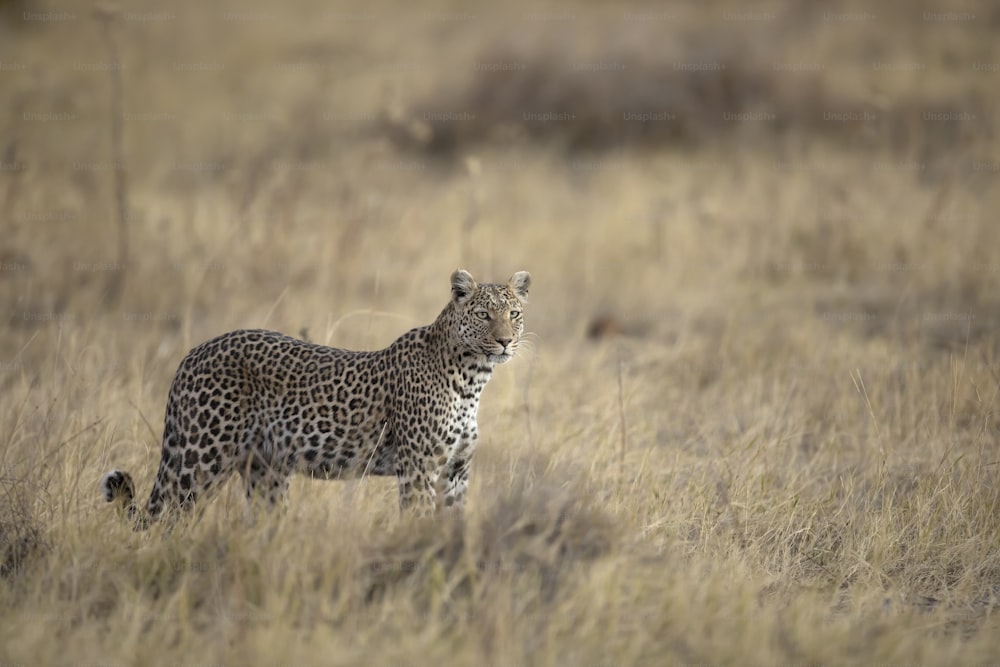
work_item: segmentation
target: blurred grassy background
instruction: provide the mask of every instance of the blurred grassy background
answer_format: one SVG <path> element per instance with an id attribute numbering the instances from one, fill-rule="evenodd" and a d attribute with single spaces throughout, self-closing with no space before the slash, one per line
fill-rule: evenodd
<path id="1" fill-rule="evenodd" d="M 677 3 L 320 3 L 145 3 L 139 7 L 20 1 L 0 9 L 0 306 L 0 396 L 0 663 L 373 664 L 985 663 L 1000 653 L 995 610 L 1000 594 L 1000 487 L 998 475 L 1000 172 L 1000 9 L 986 2 Z M 96 483 L 110 466 L 129 468 L 146 494 L 158 463 L 162 411 L 172 373 L 190 346 L 235 327 L 268 327 L 340 347 L 376 348 L 437 315 L 456 266 L 494 282 L 522 268 L 533 273 L 529 350 L 495 374 L 480 414 L 481 439 L 466 524 L 414 525 L 398 518 L 392 480 L 328 484 L 297 479 L 288 511 L 247 524 L 238 488 L 215 502 L 204 520 L 173 532 L 132 535 L 98 498 Z M 121 176 L 127 188 L 126 246 L 115 192 Z"/>

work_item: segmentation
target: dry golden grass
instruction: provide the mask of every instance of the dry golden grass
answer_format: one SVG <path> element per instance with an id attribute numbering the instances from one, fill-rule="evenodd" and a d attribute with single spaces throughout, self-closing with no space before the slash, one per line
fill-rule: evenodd
<path id="1" fill-rule="evenodd" d="M 3 14 L 0 95 L 8 112 L 0 161 L 0 298 L 7 315 L 0 346 L 0 664 L 472 664 L 995 664 L 1000 652 L 1000 403 L 1000 279 L 998 70 L 973 65 L 1000 63 L 996 12 L 945 3 L 933 11 L 973 12 L 973 20 L 931 20 L 902 2 L 874 10 L 851 1 L 820 9 L 778 5 L 755 16 L 740 6 L 476 6 L 439 2 L 420 9 L 302 2 L 294 5 L 173 3 L 119 17 L 112 33 L 121 52 L 130 203 L 128 265 L 118 261 L 107 47 L 85 4 L 25 8 L 76 17 L 44 21 Z M 491 281 L 523 268 L 533 273 L 528 350 L 497 372 L 484 397 L 469 509 L 463 522 L 418 523 L 399 516 L 392 480 L 326 483 L 297 479 L 283 511 L 249 518 L 239 487 L 226 487 L 198 521 L 133 534 L 98 497 L 98 480 L 112 465 L 130 469 L 146 495 L 158 462 L 162 411 L 172 373 L 190 346 L 228 329 L 261 325 L 341 347 L 373 348 L 434 317 L 447 299 L 449 272 L 460 265 Z M 717 98 L 682 89 L 696 134 L 605 126 L 624 90 L 644 82 L 570 69 L 566 81 L 596 90 L 554 98 L 594 120 L 585 130 L 504 126 L 517 108 L 538 112 L 524 86 L 472 131 L 454 127 L 446 155 L 435 154 L 419 110 L 461 111 L 484 89 L 474 65 L 497 53 L 520 54 L 556 85 L 559 53 L 589 63 L 630 53 L 647 63 L 733 57 L 755 75 L 735 87 L 761 80 L 776 115 L 799 119 L 779 129 L 753 121 L 718 122 Z M 810 78 L 829 98 L 799 95 L 799 72 L 759 70 L 773 63 L 823 64 Z M 857 102 L 888 116 L 823 125 L 822 114 Z M 928 121 L 922 112 L 945 109 L 977 118 Z"/>

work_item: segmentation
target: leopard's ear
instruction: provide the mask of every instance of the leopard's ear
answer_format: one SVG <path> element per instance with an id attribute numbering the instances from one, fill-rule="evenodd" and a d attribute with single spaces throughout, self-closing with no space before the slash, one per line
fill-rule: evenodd
<path id="1" fill-rule="evenodd" d="M 452 298 L 455 303 L 461 305 L 468 301 L 474 294 L 478 288 L 478 286 L 473 277 L 469 272 L 463 269 L 459 269 L 454 272 L 451 277 L 451 288 Z"/>
<path id="2" fill-rule="evenodd" d="M 531 283 L 531 275 L 526 271 L 519 271 L 512 275 L 509 281 L 508 285 L 518 298 L 522 302 L 526 301 Z"/>

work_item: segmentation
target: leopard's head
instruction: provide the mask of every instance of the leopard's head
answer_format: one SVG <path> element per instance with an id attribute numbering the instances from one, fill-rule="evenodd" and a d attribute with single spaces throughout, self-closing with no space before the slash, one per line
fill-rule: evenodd
<path id="1" fill-rule="evenodd" d="M 454 322 L 456 329 L 453 333 L 463 347 L 475 353 L 484 355 L 490 363 L 504 363 L 513 357 L 518 347 L 523 330 L 522 308 L 527 299 L 531 278 L 529 272 L 521 271 L 514 274 L 506 284 L 478 284 L 467 270 L 456 270 L 451 277 L 452 303 L 455 315 Z"/>

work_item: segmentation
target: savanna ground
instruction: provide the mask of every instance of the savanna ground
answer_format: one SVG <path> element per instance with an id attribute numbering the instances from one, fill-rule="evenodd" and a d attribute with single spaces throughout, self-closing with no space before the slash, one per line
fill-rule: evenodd
<path id="1" fill-rule="evenodd" d="M 95 16 L 87 3 L 5 3 L 1 20 L 0 295 L 5 315 L 0 347 L 0 664 L 367 665 L 1000 664 L 1000 402 L 1000 270 L 999 13 L 989 3 L 780 3 L 752 10 L 735 3 L 517 5 L 495 4 L 162 3 Z M 144 501 L 158 463 L 162 410 L 172 373 L 190 346 L 228 329 L 265 326 L 341 347 L 374 348 L 437 316 L 456 266 L 493 281 L 525 268 L 533 273 L 527 350 L 496 372 L 480 410 L 480 440 L 466 520 L 421 524 L 399 517 L 393 480 L 327 483 L 296 479 L 286 510 L 249 519 L 238 484 L 227 487 L 198 520 L 134 534 L 98 495 L 98 479 L 113 466 L 133 471 Z"/>

